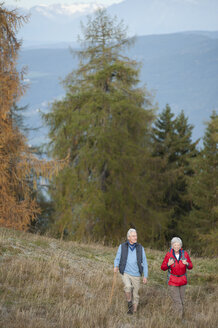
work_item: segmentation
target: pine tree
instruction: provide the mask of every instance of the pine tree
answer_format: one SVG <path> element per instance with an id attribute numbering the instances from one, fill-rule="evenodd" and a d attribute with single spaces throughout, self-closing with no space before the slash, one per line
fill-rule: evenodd
<path id="1" fill-rule="evenodd" d="M 205 254 L 217 254 L 218 223 L 218 197 L 217 192 L 218 172 L 217 168 L 218 158 L 218 151 L 217 147 L 218 141 L 218 116 L 216 112 L 213 112 L 207 127 L 203 141 L 203 149 L 193 163 L 195 171 L 194 177 L 189 186 L 190 192 L 193 196 L 193 210 L 189 218 L 190 222 L 190 229 L 189 242 L 193 244 L 193 248 L 200 253 L 201 252 Z M 192 239 L 194 230 L 196 237 L 194 244 Z"/>
<path id="2" fill-rule="evenodd" d="M 163 228 L 166 240 L 169 240 L 174 235 L 184 235 L 184 218 L 191 210 L 191 197 L 188 192 L 187 183 L 187 179 L 193 175 L 193 170 L 191 166 L 191 159 L 197 155 L 196 146 L 198 141 L 193 143 L 191 139 L 193 126 L 188 124 L 188 120 L 185 116 L 183 110 L 174 120 L 174 116 L 169 105 L 167 105 L 156 122 L 153 131 L 153 155 L 158 163 L 155 167 L 157 178 L 152 185 L 154 198 L 153 202 L 154 204 L 156 199 L 156 209 L 158 212 L 162 210 L 165 219 Z"/>
<path id="3" fill-rule="evenodd" d="M 131 226 L 139 226 L 144 219 L 147 195 L 145 169 L 144 164 L 147 157 L 148 132 L 153 118 L 150 94 L 145 89 L 137 88 L 139 70 L 136 62 L 124 56 L 124 49 L 130 45 L 123 23 L 118 23 L 116 18 L 110 17 L 105 10 L 98 10 L 93 18 L 89 17 L 87 25 L 83 27 L 84 39 L 82 43 L 83 49 L 77 53 L 80 59 L 80 64 L 77 70 L 73 71 L 65 80 L 66 94 L 62 100 L 54 102 L 50 113 L 44 116 L 50 129 L 51 153 L 55 158 L 61 158 L 70 152 L 70 165 L 53 181 L 53 196 L 56 207 L 56 228 L 62 236 L 65 230 L 75 237 L 81 238 L 88 237 L 98 239 L 102 238 L 115 240 L 126 233 L 126 229 Z"/>

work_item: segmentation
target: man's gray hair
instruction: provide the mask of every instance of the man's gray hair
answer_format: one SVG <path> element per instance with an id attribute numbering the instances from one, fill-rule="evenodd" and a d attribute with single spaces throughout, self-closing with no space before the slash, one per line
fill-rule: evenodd
<path id="1" fill-rule="evenodd" d="M 135 229 L 132 228 L 128 230 L 127 235 L 127 239 L 129 239 L 130 234 L 133 232 L 137 233 Z"/>
<path id="2" fill-rule="evenodd" d="M 182 245 L 182 240 L 178 237 L 173 237 L 171 241 L 171 246 L 175 243 L 180 243 L 181 247 Z"/>

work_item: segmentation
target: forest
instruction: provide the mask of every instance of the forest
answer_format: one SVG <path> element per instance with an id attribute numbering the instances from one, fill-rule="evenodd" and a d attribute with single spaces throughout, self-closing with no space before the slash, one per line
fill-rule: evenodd
<path id="1" fill-rule="evenodd" d="M 218 135 L 218 113 L 211 107 L 211 116 L 206 126 L 202 144 L 197 140 L 193 140 L 192 133 L 193 127 L 182 108 L 178 115 L 174 114 L 168 103 L 159 115 L 153 94 L 145 87 L 139 87 L 140 63 L 126 56 L 127 51 L 135 40 L 128 37 L 126 26 L 115 17 L 111 17 L 104 8 L 88 18 L 86 25 L 82 26 L 80 49 L 72 54 L 79 58 L 79 66 L 67 75 L 64 81 L 65 95 L 61 100 L 57 100 L 52 103 L 47 114 L 43 114 L 43 119 L 49 130 L 49 143 L 45 149 L 33 149 L 28 144 L 23 125 L 22 110 L 18 105 L 19 100 L 25 92 L 25 86 L 23 82 L 25 71 L 18 71 L 17 64 L 21 43 L 16 36 L 20 27 L 27 22 L 28 18 L 21 15 L 15 10 L 8 10 L 0 3 L 0 211 L 0 226 L 20 230 L 49 235 L 57 238 L 85 242 L 100 242 L 106 245 L 116 245 L 125 239 L 127 230 L 132 227 L 137 230 L 140 242 L 147 247 L 161 249 L 167 247 L 172 236 L 179 236 L 183 241 L 185 247 L 197 255 L 217 256 L 218 225 L 217 172 L 218 153 L 217 149 Z"/>

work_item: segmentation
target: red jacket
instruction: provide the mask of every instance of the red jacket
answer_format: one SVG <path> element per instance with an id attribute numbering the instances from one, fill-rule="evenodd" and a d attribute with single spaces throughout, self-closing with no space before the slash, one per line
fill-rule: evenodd
<path id="1" fill-rule="evenodd" d="M 166 255 L 160 268 L 164 271 L 168 270 L 168 278 L 167 276 L 168 285 L 175 286 L 180 286 L 185 285 L 187 284 L 187 280 L 186 269 L 187 267 L 190 271 L 193 267 L 193 265 L 187 252 L 180 249 L 180 256 L 178 261 L 176 257 L 173 249 L 171 249 Z M 174 264 L 172 264 L 169 268 L 167 264 L 170 258 L 174 258 Z M 182 263 L 182 258 L 183 254 L 188 263 L 188 267 Z"/>

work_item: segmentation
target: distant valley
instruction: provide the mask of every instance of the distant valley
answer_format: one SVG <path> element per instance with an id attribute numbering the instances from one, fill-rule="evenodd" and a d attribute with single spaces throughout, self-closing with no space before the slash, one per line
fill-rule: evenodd
<path id="1" fill-rule="evenodd" d="M 158 102 L 160 111 L 168 103 L 176 114 L 183 109 L 189 118 L 189 122 L 195 125 L 193 137 L 195 139 L 203 136 L 204 130 L 204 121 L 208 120 L 212 110 L 218 108 L 218 32 L 213 32 L 189 32 L 161 35 L 142 36 L 138 37 L 135 44 L 128 52 L 128 56 L 142 63 L 140 79 L 142 85 L 146 84 L 148 89 L 155 94 L 154 102 Z M 62 97 L 65 93 L 60 81 L 77 66 L 77 59 L 72 56 L 66 44 L 56 44 L 53 46 L 49 45 L 42 48 L 27 49 L 23 49 L 20 54 L 19 61 L 19 68 L 28 65 L 28 73 L 25 78 L 25 83 L 30 85 L 25 95 L 21 100 L 20 105 L 28 105 L 28 109 L 26 114 L 26 121 L 29 126 L 34 127 L 41 127 L 39 130 L 31 132 L 29 136 L 29 143 L 38 145 L 46 141 L 46 137 L 47 129 L 42 124 L 39 111 L 46 112 L 48 109 L 48 103 L 53 101 L 56 98 Z"/>

